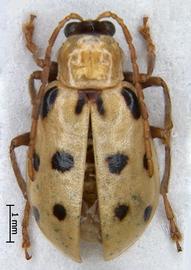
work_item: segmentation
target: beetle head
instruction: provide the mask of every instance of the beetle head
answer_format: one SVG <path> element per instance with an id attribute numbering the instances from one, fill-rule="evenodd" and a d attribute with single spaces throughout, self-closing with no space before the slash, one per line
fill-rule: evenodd
<path id="1" fill-rule="evenodd" d="M 65 34 L 68 38 L 59 50 L 58 57 L 58 78 L 64 85 L 81 89 L 85 89 L 92 88 L 97 89 L 115 86 L 119 81 L 123 80 L 122 63 L 122 51 L 118 44 L 112 36 L 115 31 L 114 25 L 111 22 L 87 21 L 82 22 L 78 23 L 77 22 L 68 24 L 65 29 Z"/>

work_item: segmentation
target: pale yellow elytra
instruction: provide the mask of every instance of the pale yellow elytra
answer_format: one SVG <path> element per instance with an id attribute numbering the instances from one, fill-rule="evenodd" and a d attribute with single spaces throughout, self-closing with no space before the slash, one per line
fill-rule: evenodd
<path id="1" fill-rule="evenodd" d="M 31 15 L 30 19 L 23 27 L 26 45 L 40 69 L 32 73 L 29 79 L 29 89 L 32 106 L 32 123 L 30 131 L 12 139 L 10 147 L 10 155 L 13 168 L 17 181 L 26 201 L 22 226 L 23 246 L 27 260 L 32 258 L 27 249 L 31 246 L 28 230 L 30 212 L 32 212 L 41 230 L 53 244 L 77 262 L 81 262 L 80 249 L 80 239 L 100 242 L 103 247 L 103 255 L 106 260 L 114 259 L 134 243 L 142 234 L 150 222 L 157 208 L 160 192 L 163 197 L 166 214 L 169 221 L 171 238 L 176 242 L 177 250 L 181 251 L 180 241 L 182 236 L 176 225 L 173 212 L 167 196 L 170 173 L 171 156 L 170 151 L 170 135 L 172 127 L 171 114 L 171 105 L 168 87 L 163 79 L 152 75 L 155 62 L 155 47 L 151 37 L 147 16 L 143 20 L 143 25 L 139 30 L 146 43 L 148 55 L 147 68 L 147 73 L 140 73 L 135 49 L 131 35 L 123 20 L 115 14 L 109 11 L 101 14 L 94 20 L 85 20 L 77 14 L 72 13 L 65 17 L 56 27 L 49 40 L 44 59 L 39 58 L 38 47 L 33 41 L 34 23 L 35 15 Z M 144 89 L 151 86 L 161 86 L 164 94 L 165 110 L 164 128 L 149 125 L 149 117 L 144 99 Z M 123 52 L 114 37 L 115 27 L 111 21 L 101 19 L 108 17 L 114 19 L 121 27 L 129 49 L 132 71 L 127 72 L 123 71 Z M 160 138 L 165 146 L 165 165 L 163 178 L 160 185 L 158 164 L 153 142 L 153 138 Z M 22 145 L 28 146 L 27 170 L 28 178 L 25 182 L 18 165 L 14 149 Z M 56 62 L 51 60 L 51 54 L 53 46 L 60 31 L 64 26 L 66 39 L 59 49 Z M 41 85 L 38 91 L 34 87 L 34 80 L 41 80 Z M 72 19 L 76 21 L 68 23 Z"/>

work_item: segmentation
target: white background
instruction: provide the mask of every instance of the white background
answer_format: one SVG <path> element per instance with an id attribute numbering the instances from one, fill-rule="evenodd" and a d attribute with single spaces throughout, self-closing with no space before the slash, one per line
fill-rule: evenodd
<path id="1" fill-rule="evenodd" d="M 191 188 L 191 146 L 189 141 L 191 132 L 191 15 L 191 2 L 187 0 L 182 1 L 174 0 L 155 0 L 145 1 L 141 0 L 127 1 L 75 0 L 69 1 L 65 0 L 29 0 L 5 1 L 1 0 L 0 19 L 0 92 L 0 141 L 1 145 L 0 156 L 0 248 L 0 270 L 12 269 L 16 270 L 29 269 L 63 270 L 67 269 L 78 270 L 92 270 L 96 269 L 103 270 L 182 270 L 190 269 L 191 265 L 190 223 Z M 157 59 L 154 74 L 163 77 L 169 84 L 171 91 L 174 127 L 172 137 L 172 169 L 169 196 L 177 216 L 177 220 L 185 239 L 183 253 L 178 254 L 174 245 L 169 238 L 168 225 L 161 200 L 156 214 L 149 227 L 137 243 L 115 260 L 108 262 L 103 261 L 101 250 L 94 245 L 82 245 L 83 264 L 79 264 L 72 261 L 57 250 L 51 244 L 42 234 L 31 217 L 30 230 L 33 257 L 31 261 L 25 261 L 23 252 L 21 248 L 21 224 L 24 202 L 12 171 L 8 154 L 9 141 L 14 137 L 29 130 L 31 123 L 31 107 L 28 92 L 27 79 L 32 71 L 38 69 L 34 63 L 30 53 L 26 50 L 22 33 L 22 24 L 32 12 L 37 15 L 35 34 L 35 39 L 39 46 L 42 57 L 47 45 L 47 41 L 56 24 L 67 14 L 71 12 L 77 12 L 85 18 L 95 18 L 101 11 L 110 10 L 115 12 L 124 19 L 134 37 L 134 41 L 137 49 L 138 61 L 142 72 L 146 70 L 146 50 L 145 45 L 137 30 L 142 23 L 142 16 L 149 15 L 152 34 L 157 50 Z M 162 126 L 163 108 L 161 91 L 155 87 L 150 90 L 146 90 L 146 99 L 149 109 L 151 122 L 156 125 Z M 15 244 L 6 244 L 8 229 L 8 221 L 6 203 L 16 204 L 14 210 L 19 213 L 18 222 L 18 233 L 14 238 Z M 125 68 L 131 70 L 128 51 L 121 30 L 116 26 L 117 32 L 116 37 L 125 52 Z M 20 165 L 25 174 L 25 158 L 26 148 L 17 151 Z M 163 163 L 163 147 L 160 142 L 156 143 L 162 173 Z M 54 50 L 54 54 L 64 39 L 64 35 L 62 30 Z"/>

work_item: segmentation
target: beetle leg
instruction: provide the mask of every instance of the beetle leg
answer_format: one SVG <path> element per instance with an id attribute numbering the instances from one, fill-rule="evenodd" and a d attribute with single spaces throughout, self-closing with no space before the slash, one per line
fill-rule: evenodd
<path id="1" fill-rule="evenodd" d="M 169 129 L 163 129 L 158 127 L 150 126 L 150 129 L 152 138 L 160 138 L 162 140 L 163 144 L 168 145 L 169 143 L 170 136 L 169 131 L 170 133 Z"/>
<path id="2" fill-rule="evenodd" d="M 167 218 L 169 220 L 170 224 L 170 232 L 172 240 L 174 240 L 176 242 L 177 250 L 178 252 L 182 251 L 182 249 L 179 243 L 180 240 L 181 242 L 182 236 L 179 229 L 178 228 L 174 219 L 175 219 L 175 217 L 171 206 L 166 193 L 164 192 L 165 193 L 161 193 L 163 197 L 164 204 Z M 162 185 L 161 186 L 162 188 Z"/>
<path id="3" fill-rule="evenodd" d="M 58 67 L 58 63 L 54 61 L 52 61 L 50 67 L 49 76 L 48 81 L 49 83 L 57 79 Z"/>
<path id="4" fill-rule="evenodd" d="M 151 127 L 151 135 L 156 138 L 161 138 L 163 141 L 165 145 L 165 167 L 162 181 L 161 183 L 160 192 L 163 197 L 166 215 L 168 220 L 169 220 L 170 226 L 170 233 L 171 237 L 176 243 L 178 252 L 182 251 L 182 249 L 179 243 L 180 242 L 182 237 L 179 229 L 175 221 L 175 217 L 174 213 L 167 196 L 169 183 L 170 175 L 171 162 L 170 143 L 170 137 L 166 136 L 166 132 L 165 129 L 155 128 L 157 127 Z"/>
<path id="5" fill-rule="evenodd" d="M 146 42 L 147 50 L 147 76 L 151 76 L 151 75 L 153 72 L 155 64 L 156 57 L 155 50 L 155 46 L 152 40 L 150 32 L 150 29 L 148 25 L 148 17 L 144 17 L 143 20 L 143 24 L 139 29 L 139 31 L 142 36 Z"/>
<path id="6" fill-rule="evenodd" d="M 152 86 L 161 86 L 163 90 L 165 105 L 165 111 L 164 124 L 164 128 L 169 137 L 170 137 L 170 130 L 171 130 L 173 126 L 171 116 L 171 102 L 169 93 L 169 89 L 166 83 L 162 78 L 158 77 L 150 77 L 150 78 L 142 83 L 142 87 L 145 88 Z"/>
<path id="7" fill-rule="evenodd" d="M 34 60 L 35 61 L 37 65 L 43 68 L 44 64 L 44 60 L 40 59 L 38 56 L 38 50 L 39 50 L 37 46 L 33 41 L 34 23 L 33 23 L 36 16 L 31 14 L 30 16 L 30 20 L 23 25 L 23 31 L 25 38 L 26 42 L 26 46 L 31 53 L 32 53 Z"/>
<path id="8" fill-rule="evenodd" d="M 170 142 L 171 130 L 173 126 L 173 125 L 171 117 L 171 102 L 168 87 L 166 83 L 162 78 L 158 77 L 150 77 L 147 81 L 144 80 L 141 87 L 146 88 L 152 86 L 161 86 L 163 90 L 165 106 L 164 126 L 163 130 L 162 128 L 150 127 L 152 137 L 154 138 L 158 138 L 162 139 L 162 140 L 165 145 L 165 170 L 163 178 L 161 185 L 161 194 L 164 194 L 168 193 L 169 180 L 170 176 L 170 167 L 171 163 L 170 152 Z"/>
<path id="9" fill-rule="evenodd" d="M 24 248 L 25 252 L 25 256 L 27 260 L 31 259 L 32 257 L 33 256 L 29 255 L 28 250 L 30 246 L 30 240 L 28 230 L 30 214 L 30 205 L 28 201 L 29 200 L 27 200 L 25 205 L 23 221 L 22 222 L 22 238 L 23 236 L 22 248 Z"/>
<path id="10" fill-rule="evenodd" d="M 30 242 L 27 228 L 28 228 L 29 221 L 30 207 L 27 197 L 26 186 L 26 182 L 23 177 L 21 173 L 20 169 L 17 163 L 16 157 L 14 149 L 17 147 L 22 146 L 22 145 L 27 146 L 29 145 L 30 138 L 30 134 L 29 132 L 18 136 L 13 139 L 12 139 L 10 147 L 10 156 L 12 165 L 17 181 L 18 184 L 22 192 L 25 199 L 26 199 L 26 203 L 24 211 L 24 217 L 22 223 L 22 231 L 23 241 L 22 246 L 25 250 L 25 256 L 28 261 L 31 257 L 28 253 L 27 250 L 30 246 Z"/>
<path id="11" fill-rule="evenodd" d="M 130 82 L 130 83 L 134 84 L 133 77 L 133 72 L 125 72 L 127 71 L 123 72 L 124 77 L 124 81 Z M 143 73 L 140 73 L 139 75 L 139 79 L 141 84 L 146 81 L 148 80 L 148 78 L 147 74 Z"/>
<path id="12" fill-rule="evenodd" d="M 16 159 L 15 151 L 14 150 L 15 148 L 23 145 L 28 146 L 29 144 L 30 138 L 30 134 L 29 132 L 18 136 L 13 139 L 12 140 L 10 146 L 10 155 L 12 166 L 13 169 L 17 180 L 17 182 L 22 192 L 25 199 L 27 199 L 26 187 L 26 183 L 22 175 Z"/>
<path id="13" fill-rule="evenodd" d="M 37 95 L 37 92 L 34 85 L 34 81 L 37 80 L 42 80 L 42 71 L 38 70 L 36 71 L 35 71 L 30 75 L 28 84 L 29 86 L 29 91 L 31 99 L 31 104 L 33 105 L 35 104 L 35 100 Z M 58 68 L 57 62 L 52 61 L 51 63 L 49 75 L 49 79 L 48 82 L 52 82 L 52 81 L 56 80 L 57 76 Z"/>
<path id="14" fill-rule="evenodd" d="M 144 82 L 143 81 L 148 79 L 152 74 L 154 69 L 156 59 L 155 46 L 150 33 L 150 28 L 148 24 L 148 17 L 144 17 L 143 20 L 143 24 L 140 28 L 139 26 L 139 31 L 146 43 L 147 51 L 147 74 L 140 74 L 140 82 Z M 133 73 L 131 72 L 125 72 L 124 75 L 126 81 L 130 81 L 133 82 Z"/>
<path id="15" fill-rule="evenodd" d="M 31 104 L 34 105 L 35 103 L 36 96 L 37 94 L 34 83 L 35 80 L 41 80 L 42 71 L 35 71 L 30 75 L 28 84 L 29 86 L 29 92 L 31 99 Z"/>
<path id="16" fill-rule="evenodd" d="M 161 86 L 163 91 L 165 106 L 165 113 L 164 124 L 165 128 L 164 128 L 166 136 L 169 137 L 170 137 L 170 130 L 172 129 L 173 125 L 171 117 L 171 102 L 170 98 L 168 85 L 166 83 L 162 78 L 158 77 L 150 77 L 148 78 L 146 74 L 141 73 L 140 76 L 140 82 L 143 89 L 153 86 Z M 133 73 L 131 72 L 124 72 L 124 80 L 129 82 L 133 83 Z M 159 129 L 158 132 L 159 134 Z"/>
<path id="17" fill-rule="evenodd" d="M 163 89 L 165 104 L 164 129 L 151 126 L 151 134 L 153 138 L 158 138 L 162 139 L 162 140 L 165 145 L 165 167 L 162 181 L 161 183 L 160 192 L 163 197 L 166 215 L 170 223 L 170 232 L 172 240 L 176 241 L 177 249 L 178 251 L 182 251 L 182 249 L 179 243 L 182 237 L 180 232 L 177 226 L 175 221 L 175 217 L 174 213 L 167 196 L 169 184 L 170 175 L 171 161 L 171 155 L 170 140 L 171 130 L 173 126 L 171 116 L 171 104 L 168 86 L 167 85 L 166 83 L 162 78 L 158 77 L 151 77 L 142 84 L 143 88 L 145 88 L 151 86 L 161 86 Z"/>

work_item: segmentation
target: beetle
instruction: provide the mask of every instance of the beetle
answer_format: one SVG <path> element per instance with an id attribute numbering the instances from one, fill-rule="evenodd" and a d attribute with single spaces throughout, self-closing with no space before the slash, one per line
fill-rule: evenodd
<path id="1" fill-rule="evenodd" d="M 177 250 L 181 251 L 180 241 L 181 234 L 176 224 L 173 210 L 167 197 L 170 173 L 171 158 L 170 151 L 170 138 L 172 126 L 171 113 L 171 104 L 168 86 L 162 78 L 152 76 L 155 63 L 155 46 L 152 40 L 148 23 L 148 17 L 143 17 L 143 24 L 139 31 L 146 42 L 147 50 L 147 73 L 140 73 L 137 63 L 136 52 L 130 32 L 122 19 L 114 13 L 107 11 L 98 16 L 95 20 L 85 20 L 76 13 L 72 13 L 62 19 L 53 32 L 49 40 L 44 59 L 39 58 L 37 45 L 33 42 L 34 22 L 36 16 L 31 15 L 29 20 L 23 27 L 27 47 L 32 54 L 36 63 L 42 70 L 34 71 L 29 78 L 29 89 L 32 106 L 32 125 L 30 131 L 12 139 L 10 146 L 10 156 L 13 168 L 17 181 L 26 201 L 22 226 L 23 243 L 26 259 L 31 258 L 28 251 L 30 244 L 28 230 L 30 210 L 32 211 L 41 231 L 46 235 L 51 242 L 74 260 L 81 262 L 79 243 L 81 238 L 90 241 L 100 241 L 103 246 L 104 259 L 109 260 L 119 255 L 139 238 L 150 222 L 158 205 L 159 193 L 163 197 L 167 219 L 169 220 L 171 238 L 176 242 Z M 163 88 L 165 107 L 164 128 L 150 126 L 147 109 L 144 99 L 144 89 L 153 86 L 159 86 Z M 115 20 L 121 27 L 130 52 L 132 71 L 124 72 L 122 67 L 123 57 L 122 49 L 113 37 L 115 33 L 115 27 L 112 22 L 104 19 L 109 17 Z M 158 169 L 158 164 L 153 142 L 154 137 L 161 139 L 165 147 L 165 164 L 164 173 L 161 184 Z M 28 146 L 27 169 L 28 180 L 24 180 L 16 159 L 15 148 L 23 145 Z M 66 39 L 58 51 L 57 62 L 51 60 L 51 54 L 53 46 L 60 31 L 63 27 Z M 38 92 L 35 88 L 35 80 L 41 80 L 41 85 Z"/>

